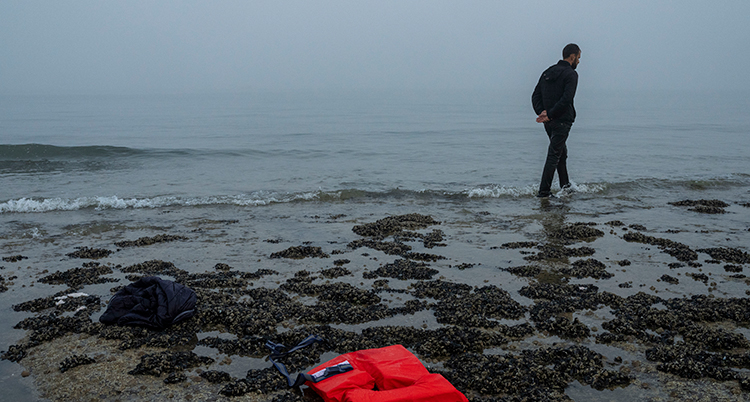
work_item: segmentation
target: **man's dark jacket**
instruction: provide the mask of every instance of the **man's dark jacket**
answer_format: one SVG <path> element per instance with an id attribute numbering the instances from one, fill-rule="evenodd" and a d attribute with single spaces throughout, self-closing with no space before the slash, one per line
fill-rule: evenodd
<path id="1" fill-rule="evenodd" d="M 556 64 L 550 67 L 543 72 L 535 89 L 532 96 L 532 104 L 537 116 L 545 110 L 551 121 L 570 123 L 574 122 L 576 114 L 573 102 L 577 86 L 578 78 L 578 74 L 567 61 L 561 60 Z"/>
<path id="2" fill-rule="evenodd" d="M 119 290 L 111 299 L 107 309 L 98 320 L 105 324 L 132 325 L 149 327 L 155 329 L 163 329 L 170 325 L 192 317 L 195 313 L 196 295 L 193 290 L 181 284 L 166 280 L 153 276 L 142 278 Z"/>

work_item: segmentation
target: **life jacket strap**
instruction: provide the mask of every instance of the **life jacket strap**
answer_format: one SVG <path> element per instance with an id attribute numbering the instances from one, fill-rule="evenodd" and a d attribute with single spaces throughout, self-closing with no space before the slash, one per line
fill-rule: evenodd
<path id="1" fill-rule="evenodd" d="M 294 347 L 284 353 L 285 345 L 267 340 L 265 346 L 269 348 L 271 352 L 269 359 L 281 374 L 286 377 L 289 387 L 298 387 L 309 381 L 315 383 L 331 377 L 354 369 L 347 361 L 334 366 L 328 367 L 311 375 L 303 372 L 298 374 L 296 379 L 292 379 L 284 364 L 276 360 L 317 342 L 323 342 L 324 339 L 316 335 L 310 335 Z"/>

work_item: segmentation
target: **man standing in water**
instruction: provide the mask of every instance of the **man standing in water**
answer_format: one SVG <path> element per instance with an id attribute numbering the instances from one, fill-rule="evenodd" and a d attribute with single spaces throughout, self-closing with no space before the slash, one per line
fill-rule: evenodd
<path id="1" fill-rule="evenodd" d="M 537 197 L 552 197 L 550 190 L 555 170 L 557 170 L 561 188 L 565 189 L 571 187 L 566 166 L 567 152 L 566 141 L 576 116 L 573 99 L 575 95 L 578 79 L 578 75 L 575 70 L 581 57 L 581 50 L 577 45 L 572 43 L 565 46 L 562 53 L 563 59 L 543 72 L 535 89 L 532 96 L 532 104 L 535 112 L 538 116 L 536 121 L 543 124 L 550 141 L 547 156 Z"/>

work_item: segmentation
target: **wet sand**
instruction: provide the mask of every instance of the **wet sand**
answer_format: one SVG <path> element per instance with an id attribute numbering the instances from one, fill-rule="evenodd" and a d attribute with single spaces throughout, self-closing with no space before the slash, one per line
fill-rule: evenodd
<path id="1" fill-rule="evenodd" d="M 415 353 L 431 371 L 443 374 L 472 401 L 593 401 L 750 400 L 750 309 L 747 243 L 750 225 L 738 226 L 750 208 L 736 201 L 723 204 L 676 199 L 659 210 L 576 213 L 562 201 L 536 203 L 531 215 L 497 212 L 488 204 L 473 211 L 433 205 L 363 206 L 343 203 L 269 208 L 248 213 L 240 208 L 198 208 L 194 210 L 104 211 L 27 215 L 4 221 L 0 291 L 4 361 L 0 362 L 1 383 L 16 400 L 228 400 L 277 401 L 316 400 L 315 395 L 290 391 L 267 359 L 266 339 L 292 346 L 310 334 L 320 335 L 328 341 L 301 351 L 284 361 L 292 372 L 308 369 L 339 354 L 400 343 Z M 106 327 L 97 321 L 115 290 L 147 274 L 188 284 L 198 295 L 198 315 L 161 332 L 136 328 Z"/>

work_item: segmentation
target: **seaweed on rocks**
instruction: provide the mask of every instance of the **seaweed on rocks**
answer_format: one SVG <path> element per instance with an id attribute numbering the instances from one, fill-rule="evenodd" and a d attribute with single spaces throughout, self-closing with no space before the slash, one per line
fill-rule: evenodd
<path id="1" fill-rule="evenodd" d="M 724 266 L 724 270 L 727 272 L 737 273 L 743 271 L 743 266 L 728 264 Z"/>
<path id="2" fill-rule="evenodd" d="M 730 350 L 738 348 L 742 348 L 746 349 L 750 346 L 750 342 L 741 334 L 728 331 L 721 328 L 710 328 L 706 326 L 688 322 L 676 329 L 682 337 L 685 343 L 707 350 Z"/>
<path id="3" fill-rule="evenodd" d="M 51 296 L 31 300 L 13 306 L 14 311 L 40 312 L 54 307 L 57 312 L 72 311 L 77 311 L 84 307 L 90 312 L 99 311 L 101 308 L 101 301 L 99 297 L 80 293 L 75 293 L 70 290 L 59 292 Z"/>
<path id="4" fill-rule="evenodd" d="M 271 401 L 272 402 L 301 402 L 305 400 L 301 397 L 301 396 L 289 391 L 286 391 L 286 392 L 279 393 L 281 394 L 275 396 Z"/>
<path id="5" fill-rule="evenodd" d="M 200 372 L 199 376 L 205 379 L 211 383 L 219 383 L 228 382 L 232 380 L 232 378 L 230 374 L 226 372 L 222 371 L 212 370 Z"/>
<path id="6" fill-rule="evenodd" d="M 359 225 L 355 225 L 352 229 L 353 232 L 364 237 L 369 237 L 377 239 L 383 239 L 389 236 L 401 233 L 405 230 L 410 230 L 423 229 L 433 225 L 438 225 L 441 223 L 428 216 L 422 215 L 415 213 L 410 214 L 387 217 L 376 221 L 376 222 Z"/>
<path id="7" fill-rule="evenodd" d="M 532 261 L 555 260 L 562 260 L 571 257 L 579 257 L 590 256 L 594 254 L 595 250 L 589 247 L 571 248 L 556 246 L 548 244 L 544 244 L 535 247 L 540 250 L 538 254 L 531 255 L 524 257 L 525 260 Z"/>
<path id="8" fill-rule="evenodd" d="M 701 322 L 715 322 L 723 320 L 728 320 L 740 325 L 745 326 L 750 325 L 750 299 L 746 298 L 735 298 L 721 299 L 708 297 L 707 295 L 695 295 L 688 298 L 675 298 L 664 301 L 664 303 L 668 309 L 679 312 L 682 320 L 686 321 Z"/>
<path id="9" fill-rule="evenodd" d="M 333 324 L 359 324 L 371 321 L 376 321 L 393 316 L 396 313 L 383 304 L 369 305 L 360 305 L 351 303 L 347 301 L 333 302 L 328 302 L 322 301 L 312 306 L 305 306 L 300 308 L 299 321 L 303 323 L 314 324 L 312 323 Z"/>
<path id="10" fill-rule="evenodd" d="M 668 204 L 675 206 L 681 206 L 694 207 L 688 210 L 701 213 L 714 214 L 721 214 L 726 213 L 725 208 L 730 205 L 720 200 L 702 200 L 685 200 L 677 202 L 671 202 Z"/>
<path id="11" fill-rule="evenodd" d="M 389 255 L 397 255 L 408 259 L 426 261 L 436 261 L 445 258 L 438 255 L 427 253 L 419 253 L 411 252 L 412 247 L 400 241 L 389 242 L 369 239 L 359 239 L 351 242 L 346 246 L 350 249 L 357 249 L 362 247 L 366 247 L 383 252 Z"/>
<path id="12" fill-rule="evenodd" d="M 423 298 L 444 299 L 453 296 L 459 296 L 468 295 L 473 288 L 470 285 L 458 283 L 448 282 L 441 280 L 436 280 L 434 281 L 427 281 L 417 282 L 412 285 L 413 289 L 413 295 L 418 298 Z"/>
<path id="13" fill-rule="evenodd" d="M 723 214 L 727 211 L 723 208 L 708 206 L 707 206 L 700 205 L 690 209 L 691 211 L 708 214 Z"/>
<path id="14" fill-rule="evenodd" d="M 593 310 L 597 309 L 600 304 L 613 304 L 617 303 L 619 296 L 613 295 L 608 293 L 598 294 L 598 288 L 593 285 L 574 285 L 543 283 L 535 283 L 524 287 L 518 292 L 523 296 L 531 298 L 537 301 L 530 309 L 530 318 L 537 323 L 546 323 L 561 314 L 570 313 L 580 310 L 588 309 Z"/>
<path id="15" fill-rule="evenodd" d="M 444 232 L 438 229 L 434 229 L 429 233 L 421 236 L 423 243 L 423 247 L 431 249 L 435 247 L 444 247 L 447 245 L 444 243 L 442 243 L 444 239 Z"/>
<path id="16" fill-rule="evenodd" d="M 346 353 L 355 350 L 378 348 L 398 344 L 411 349 L 419 356 L 426 359 L 441 360 L 468 352 L 482 353 L 485 349 L 499 347 L 507 343 L 509 338 L 519 339 L 527 337 L 534 333 L 533 328 L 527 324 L 520 324 L 515 326 L 499 325 L 496 331 L 491 332 L 464 326 L 447 326 L 433 330 L 417 328 L 408 326 L 381 326 L 364 328 L 360 334 L 333 328 L 327 325 L 311 327 L 304 327 L 280 334 L 273 338 L 274 342 L 290 345 L 298 343 L 310 333 L 318 334 L 325 339 L 324 343 L 316 344 L 316 350 L 311 351 L 308 358 L 314 361 L 321 352 L 332 351 L 339 353 Z"/>
<path id="17" fill-rule="evenodd" d="M 0 353 L 0 359 L 9 361 L 14 362 L 19 362 L 27 356 L 28 346 L 23 344 L 18 345 L 10 345 L 7 351 Z"/>
<path id="18" fill-rule="evenodd" d="M 214 266 L 214 270 L 219 271 L 227 272 L 232 270 L 233 268 L 227 264 L 223 263 L 218 263 Z"/>
<path id="19" fill-rule="evenodd" d="M 369 277 L 374 278 L 378 276 L 403 280 L 426 280 L 430 279 L 440 271 L 430 268 L 426 264 L 402 259 L 398 259 L 393 262 L 380 267 L 371 273 Z"/>
<path id="20" fill-rule="evenodd" d="M 2 260 L 6 262 L 18 262 L 24 259 L 28 259 L 28 257 L 21 255 L 13 255 L 15 256 L 2 257 Z"/>
<path id="21" fill-rule="evenodd" d="M 579 260 L 574 262 L 571 267 L 565 267 L 560 269 L 560 272 L 564 275 L 580 278 L 591 277 L 597 279 L 607 279 L 612 277 L 615 275 L 605 270 L 607 266 L 595 259 L 587 259 L 585 260 Z"/>
<path id="22" fill-rule="evenodd" d="M 337 302 L 341 302 L 346 301 L 354 304 L 369 305 L 380 303 L 381 298 L 375 294 L 372 290 L 364 290 L 343 282 L 336 283 L 319 285 L 319 290 L 318 299 L 322 301 Z"/>
<path id="23" fill-rule="evenodd" d="M 353 250 L 363 247 L 367 247 L 371 249 L 381 251 L 389 255 L 403 255 L 409 252 L 412 248 L 412 247 L 401 242 L 396 241 L 392 242 L 388 242 L 369 239 L 360 239 L 350 242 L 346 247 Z"/>
<path id="24" fill-rule="evenodd" d="M 580 241 L 593 241 L 597 238 L 604 236 L 604 232 L 598 229 L 591 227 L 597 224 L 594 223 L 585 223 L 579 222 L 577 223 L 569 224 L 562 227 L 559 230 L 549 233 L 550 237 L 560 240 L 566 244 L 571 244 Z"/>
<path id="25" fill-rule="evenodd" d="M 272 367 L 259 370 L 249 370 L 245 378 L 237 380 L 226 385 L 218 392 L 225 396 L 241 396 L 249 393 L 266 394 L 284 389 L 288 387 L 285 379 L 275 368 Z"/>
<path id="26" fill-rule="evenodd" d="M 80 313 L 75 314 L 72 316 L 62 316 L 57 311 L 49 315 L 40 317 L 30 317 L 17 324 L 15 328 L 30 330 L 31 332 L 25 340 L 13 347 L 9 348 L 9 352 L 14 351 L 7 357 L 3 357 L 10 360 L 13 359 L 22 359 L 25 355 L 27 349 L 66 335 L 76 333 L 92 333 L 96 331 L 98 325 L 93 323 L 88 315 Z"/>
<path id="27" fill-rule="evenodd" d="M 279 252 L 271 253 L 270 258 L 274 259 L 278 258 L 301 259 L 309 257 L 320 258 L 326 258 L 331 257 L 322 251 L 321 247 L 307 246 L 294 246 Z"/>
<path id="28" fill-rule="evenodd" d="M 260 358 L 268 355 L 268 349 L 265 345 L 267 339 L 259 337 L 250 336 L 248 337 L 233 339 L 225 339 L 217 337 L 209 337 L 202 339 L 198 342 L 198 345 L 209 347 L 216 349 L 220 352 L 229 355 L 250 356 Z"/>
<path id="29" fill-rule="evenodd" d="M 343 276 L 350 275 L 353 273 L 345 267 L 336 267 L 322 270 L 320 274 L 324 277 L 331 279 L 337 278 Z"/>
<path id="30" fill-rule="evenodd" d="M 658 345 L 646 351 L 646 358 L 651 361 L 661 362 L 655 367 L 660 371 L 676 375 L 680 377 L 690 379 L 711 378 L 720 381 L 738 380 L 743 387 L 742 381 L 746 381 L 746 377 L 742 375 L 738 369 L 750 369 L 750 359 L 747 353 L 742 354 L 726 353 L 714 353 L 706 351 L 694 346 L 683 343 L 672 345 Z"/>
<path id="31" fill-rule="evenodd" d="M 552 319 L 539 322 L 536 325 L 539 330 L 545 331 L 565 338 L 574 339 L 586 339 L 590 334 L 590 329 L 576 318 L 571 322 L 568 318 L 562 317 L 555 317 Z"/>
<path id="32" fill-rule="evenodd" d="M 677 278 L 664 274 L 660 279 L 663 281 L 673 285 L 679 283 L 679 281 Z"/>
<path id="33" fill-rule="evenodd" d="M 411 342 L 406 343 L 413 347 L 416 353 L 423 358 L 428 359 L 440 360 L 445 359 L 465 353 L 482 353 L 487 348 L 498 347 L 508 343 L 508 339 L 500 334 L 483 331 L 469 327 L 452 326 L 431 330 L 426 330 L 418 331 Z M 386 337 L 385 344 L 384 346 L 388 346 Z"/>
<path id="34" fill-rule="evenodd" d="M 187 376 L 184 373 L 172 372 L 162 381 L 166 384 L 174 384 L 183 382 L 187 380 Z"/>
<path id="35" fill-rule="evenodd" d="M 623 239 L 629 242 L 636 242 L 658 246 L 661 250 L 674 257 L 680 261 L 685 262 L 694 261 L 698 259 L 697 253 L 684 244 L 667 239 L 643 235 L 641 232 L 628 232 L 623 237 Z"/>
<path id="36" fill-rule="evenodd" d="M 239 379 L 224 386 L 219 392 L 222 395 L 229 397 L 242 396 L 254 390 L 250 382 L 245 379 Z"/>
<path id="37" fill-rule="evenodd" d="M 524 287 L 518 292 L 523 296 L 533 299 L 554 300 L 560 300 L 572 298 L 591 299 L 595 299 L 599 288 L 594 285 L 588 285 L 578 284 L 574 285 L 545 283 L 535 283 Z"/>
<path id="38" fill-rule="evenodd" d="M 750 254 L 741 250 L 734 248 L 716 247 L 718 248 L 710 248 L 700 249 L 696 251 L 705 253 L 710 255 L 713 259 L 724 261 L 728 263 L 743 264 L 750 263 Z"/>
<path id="39" fill-rule="evenodd" d="M 610 344 L 616 342 L 626 342 L 626 337 L 621 334 L 613 334 L 609 332 L 604 332 L 596 335 L 596 342 L 602 344 Z"/>
<path id="40" fill-rule="evenodd" d="M 196 332 L 198 331 L 193 322 L 189 323 L 184 322 L 170 327 L 162 331 L 155 331 L 144 328 L 124 327 L 131 331 L 113 329 L 113 326 L 102 326 L 98 336 L 109 339 L 118 339 L 122 341 L 118 347 L 121 350 L 133 349 L 144 346 L 163 348 L 179 348 L 193 345 L 198 342 Z"/>
<path id="41" fill-rule="evenodd" d="M 180 277 L 180 282 L 185 285 L 192 288 L 243 288 L 248 285 L 248 281 L 240 276 L 240 273 L 236 271 L 233 272 L 219 271 L 217 272 L 210 272 L 194 274 L 188 274 Z"/>
<path id="42" fill-rule="evenodd" d="M 188 240 L 188 238 L 183 236 L 175 235 L 161 234 L 151 237 L 141 237 L 134 241 L 129 241 L 131 240 L 117 242 L 113 243 L 118 247 L 141 247 L 155 244 L 159 243 L 176 241 L 181 240 Z"/>
<path id="43" fill-rule="evenodd" d="M 700 273 L 687 273 L 686 276 L 692 277 L 694 280 L 699 281 L 706 283 L 708 282 L 709 278 L 706 274 Z"/>
<path id="44" fill-rule="evenodd" d="M 274 270 L 268 269 L 259 269 L 254 272 L 240 272 L 240 277 L 244 279 L 251 280 L 257 280 L 270 275 L 277 275 L 280 273 Z"/>
<path id="45" fill-rule="evenodd" d="M 537 247 L 538 243 L 529 241 L 525 241 L 523 242 L 515 242 L 505 243 L 500 246 L 501 249 L 514 249 L 529 248 L 533 248 Z"/>
<path id="46" fill-rule="evenodd" d="M 85 355 L 77 355 L 75 354 L 65 358 L 60 364 L 60 372 L 63 373 L 71 369 L 82 365 L 86 365 L 96 363 L 95 359 L 92 358 Z"/>
<path id="47" fill-rule="evenodd" d="M 280 289 L 289 292 L 293 292 L 307 296 L 317 296 L 320 301 L 340 302 L 346 302 L 363 305 L 370 305 L 380 303 L 381 299 L 371 290 L 364 290 L 347 283 L 341 282 L 319 285 L 304 281 L 298 281 L 288 280 L 287 283 L 281 285 Z"/>
<path id="48" fill-rule="evenodd" d="M 496 319 L 517 319 L 523 317 L 526 308 L 511 298 L 509 293 L 493 285 L 475 289 L 473 293 L 458 295 L 452 294 L 440 299 L 433 310 L 438 323 L 473 327 L 494 328 L 499 325 Z"/>
<path id="49" fill-rule="evenodd" d="M 424 261 L 429 261 L 433 262 L 445 259 L 445 257 L 436 254 L 424 253 L 409 252 L 402 255 L 404 258 L 413 260 Z"/>
<path id="50" fill-rule="evenodd" d="M 128 372 L 128 374 L 135 375 L 149 375 L 158 377 L 165 373 L 181 371 L 204 365 L 209 365 L 213 363 L 214 359 L 203 356 L 199 356 L 192 352 L 179 352 L 166 351 L 142 355 L 140 363 L 134 369 Z"/>
<path id="51" fill-rule="evenodd" d="M 108 266 L 103 266 L 96 262 L 89 263 L 84 263 L 81 268 L 75 268 L 64 271 L 60 271 L 46 276 L 39 279 L 39 282 L 56 285 L 59 284 L 65 284 L 72 289 L 77 290 L 82 288 L 86 285 L 113 282 L 119 281 L 119 279 L 102 277 L 100 276 L 110 274 L 114 271 Z"/>
<path id="52" fill-rule="evenodd" d="M 675 202 L 669 202 L 668 204 L 676 206 L 695 206 L 699 205 L 716 207 L 725 208 L 730 205 L 720 200 L 706 200 L 700 199 L 702 200 L 686 200 Z"/>
<path id="53" fill-rule="evenodd" d="M 120 269 L 121 272 L 126 273 L 137 273 L 147 275 L 165 275 L 173 277 L 179 280 L 181 278 L 189 274 L 187 271 L 176 268 L 173 263 L 160 260 L 150 260 L 145 262 L 128 266 Z"/>
<path id="54" fill-rule="evenodd" d="M 232 293 L 227 291 L 220 293 L 200 288 L 195 290 L 198 298 L 197 305 L 198 313 L 191 321 L 195 320 L 202 328 L 223 328 L 227 331 L 238 336 L 275 334 L 277 324 L 296 316 L 303 307 L 301 303 L 294 301 L 282 290 L 259 288 L 239 291 Z M 244 300 L 238 300 L 241 295 Z"/>
<path id="55" fill-rule="evenodd" d="M 108 257 L 113 251 L 105 249 L 101 249 L 91 248 L 84 246 L 82 247 L 76 247 L 77 251 L 66 254 L 67 256 L 72 258 L 91 259 L 99 259 Z"/>
<path id="56" fill-rule="evenodd" d="M 468 353 L 453 357 L 444 365 L 451 370 L 448 374 L 453 385 L 462 390 L 476 392 L 483 395 L 508 395 L 512 397 L 521 397 L 521 400 L 546 400 L 544 395 L 562 395 L 568 384 L 576 380 L 583 384 L 599 390 L 619 386 L 628 386 L 634 377 L 603 369 L 603 356 L 583 346 L 553 347 L 534 350 L 527 350 L 518 355 L 511 354 L 499 355 L 484 355 Z M 528 399 L 522 397 L 530 394 L 536 396 Z"/>

